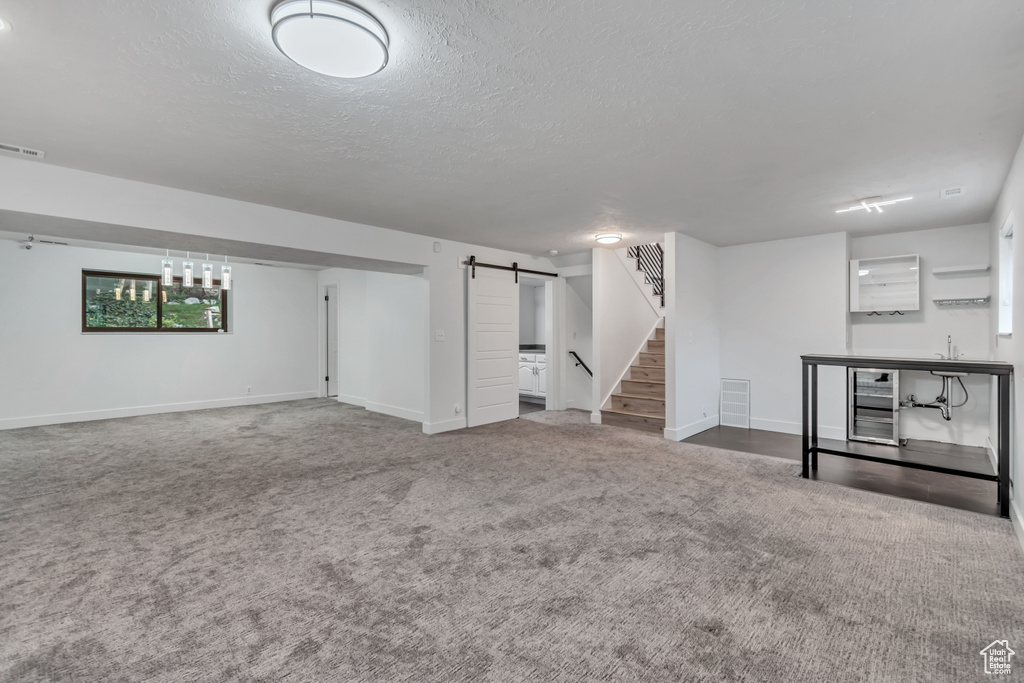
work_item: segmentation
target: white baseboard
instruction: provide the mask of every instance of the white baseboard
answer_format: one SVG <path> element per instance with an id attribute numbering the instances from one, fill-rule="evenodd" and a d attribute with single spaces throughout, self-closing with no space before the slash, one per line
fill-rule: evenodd
<path id="1" fill-rule="evenodd" d="M 365 406 L 367 410 L 422 423 L 424 420 L 424 412 L 394 406 L 366 401 Z"/>
<path id="2" fill-rule="evenodd" d="M 591 412 L 590 420 L 592 424 L 601 424 L 601 414 L 599 410 Z"/>
<path id="3" fill-rule="evenodd" d="M 68 423 L 120 418 L 163 413 L 178 412 L 300 400 L 320 397 L 318 391 L 239 397 L 235 398 L 122 408 L 118 408 L 13 418 L 0 419 L 0 430 Z"/>
<path id="4" fill-rule="evenodd" d="M 674 441 L 681 441 L 713 427 L 718 426 L 720 421 L 719 415 L 716 414 L 684 426 L 671 429 L 668 428 L 664 429 L 664 438 Z"/>
<path id="5" fill-rule="evenodd" d="M 1011 499 L 1010 506 L 1010 520 L 1016 536 L 1021 548 L 1022 553 L 1024 553 L 1024 517 L 1014 501 Z"/>
<path id="6" fill-rule="evenodd" d="M 422 429 L 424 434 L 437 434 L 450 431 L 466 428 L 467 424 L 466 418 L 462 417 L 444 421 L 432 423 L 423 422 Z"/>
<path id="7" fill-rule="evenodd" d="M 335 398 L 340 402 L 365 408 L 367 403 L 365 398 L 342 394 L 338 394 Z"/>
<path id="8" fill-rule="evenodd" d="M 802 424 L 797 422 L 761 419 L 762 418 L 751 418 L 750 423 L 750 428 L 788 434 L 802 435 Z M 818 431 L 819 437 L 845 441 L 847 438 L 846 428 L 832 427 L 819 425 Z"/>
<path id="9" fill-rule="evenodd" d="M 990 437 L 986 437 L 985 447 L 990 459 L 994 472 L 998 472 L 998 458 L 996 450 L 993 445 Z"/>

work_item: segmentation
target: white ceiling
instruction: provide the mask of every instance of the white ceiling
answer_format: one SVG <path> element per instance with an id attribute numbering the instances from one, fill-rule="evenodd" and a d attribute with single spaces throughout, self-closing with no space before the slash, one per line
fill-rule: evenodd
<path id="1" fill-rule="evenodd" d="M 509 2 L 486 0 L 367 0 L 363 3 L 389 30 L 393 51 L 388 68 L 370 79 L 340 82 L 305 71 L 280 54 L 270 41 L 268 0 L 0 0 L 0 12 L 15 28 L 0 36 L 0 141 L 46 150 L 49 163 L 423 234 L 537 254 L 591 248 L 593 233 L 614 228 L 636 243 L 675 229 L 719 245 L 847 230 L 876 233 L 986 222 L 1024 129 L 1024 4 L 1017 0 L 692 0 Z M 879 216 L 833 211 L 861 196 L 916 196 Z M 939 201 L 941 188 L 966 185 L 965 198 Z"/>

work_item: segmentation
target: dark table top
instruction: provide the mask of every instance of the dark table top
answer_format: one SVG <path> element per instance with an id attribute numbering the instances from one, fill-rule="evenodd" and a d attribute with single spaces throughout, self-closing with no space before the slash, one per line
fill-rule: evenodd
<path id="1" fill-rule="evenodd" d="M 950 371 L 977 374 L 1008 375 L 1013 373 L 1013 365 L 1004 361 L 964 360 L 956 360 L 916 358 L 882 357 L 843 355 L 806 354 L 800 357 L 805 364 L 818 365 L 831 365 L 880 369 L 920 370 L 925 371 Z"/>

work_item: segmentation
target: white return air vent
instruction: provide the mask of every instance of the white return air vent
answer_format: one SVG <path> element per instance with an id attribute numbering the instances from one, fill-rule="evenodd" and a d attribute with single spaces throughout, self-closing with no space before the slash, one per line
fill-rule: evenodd
<path id="1" fill-rule="evenodd" d="M 940 198 L 945 199 L 958 198 L 964 196 L 966 189 L 965 187 L 954 187 L 952 188 L 943 189 L 940 193 Z"/>
<path id="2" fill-rule="evenodd" d="M 4 143 L 0 143 L 0 151 L 3 151 L 28 157 L 41 159 L 45 157 L 45 151 L 37 150 Z"/>
<path id="3" fill-rule="evenodd" d="M 726 426 L 750 429 L 750 380 L 722 379 L 721 384 L 720 413 L 720 425 Z"/>

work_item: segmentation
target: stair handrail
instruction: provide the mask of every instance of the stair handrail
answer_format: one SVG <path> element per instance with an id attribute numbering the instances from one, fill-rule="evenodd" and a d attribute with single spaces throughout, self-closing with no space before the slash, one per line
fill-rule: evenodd
<path id="1" fill-rule="evenodd" d="M 576 358 L 576 366 L 582 366 L 585 371 L 593 378 L 593 373 L 578 354 L 574 351 L 569 350 L 568 353 Z"/>
<path id="2" fill-rule="evenodd" d="M 627 255 L 637 260 L 637 270 L 645 274 L 645 281 L 652 286 L 654 295 L 659 297 L 662 308 L 665 304 L 664 277 L 664 251 L 660 243 L 652 243 L 627 248 Z"/>

